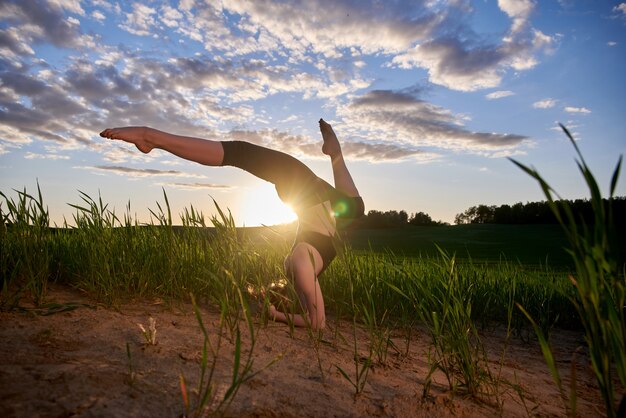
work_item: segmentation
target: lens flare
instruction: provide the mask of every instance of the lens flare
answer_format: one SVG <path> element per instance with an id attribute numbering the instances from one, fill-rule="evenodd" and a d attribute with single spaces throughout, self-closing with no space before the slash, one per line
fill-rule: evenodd
<path id="1" fill-rule="evenodd" d="M 347 213 L 349 207 L 347 203 L 343 200 L 339 200 L 333 207 L 333 209 L 335 217 L 341 217 Z"/>
<path id="2" fill-rule="evenodd" d="M 265 182 L 252 188 L 246 193 L 243 201 L 242 218 L 243 223 L 247 226 L 274 225 L 293 222 L 297 220 L 296 214 L 278 198 L 275 188 L 272 184 Z"/>

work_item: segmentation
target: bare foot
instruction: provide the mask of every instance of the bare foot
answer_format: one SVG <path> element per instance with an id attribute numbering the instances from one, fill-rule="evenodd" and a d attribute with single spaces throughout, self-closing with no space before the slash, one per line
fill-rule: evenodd
<path id="1" fill-rule="evenodd" d="M 327 155 L 334 157 L 341 154 L 341 148 L 338 140 L 330 124 L 329 124 L 322 119 L 320 119 L 319 123 L 322 136 L 324 142 L 322 148 L 322 152 Z"/>
<path id="2" fill-rule="evenodd" d="M 142 153 L 149 153 L 155 146 L 150 145 L 146 139 L 146 127 L 119 127 L 117 128 L 112 128 L 106 129 L 100 133 L 101 137 L 117 140 L 122 140 L 134 144 Z"/>

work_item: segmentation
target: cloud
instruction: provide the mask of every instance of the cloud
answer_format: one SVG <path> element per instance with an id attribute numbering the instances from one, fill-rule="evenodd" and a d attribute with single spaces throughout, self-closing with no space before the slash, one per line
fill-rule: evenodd
<path id="1" fill-rule="evenodd" d="M 0 123 L 4 128 L 18 133 L 18 137 L 26 137 L 66 144 L 81 139 L 71 132 L 73 128 L 80 128 L 72 118 L 90 113 L 88 108 L 75 95 L 71 94 L 57 81 L 53 84 L 49 84 L 42 80 L 35 74 L 24 74 L 16 72 L 0 72 L 0 78 L 5 94 L 0 94 Z M 2 137 L 5 141 L 16 142 L 10 137 Z"/>
<path id="2" fill-rule="evenodd" d="M 5 47 L 14 53 L 22 55 L 30 49 L 31 44 L 42 43 L 49 43 L 57 47 L 70 48 L 79 48 L 86 44 L 89 37 L 82 34 L 78 26 L 70 23 L 63 13 L 66 10 L 80 15 L 84 14 L 78 1 L 54 1 L 50 2 L 39 0 L 21 0 L 17 1 L 9 1 L 0 3 L 0 13 L 3 21 L 14 27 L 14 32 L 7 30 L 0 31 L 0 47 Z M 18 33 L 20 44 L 8 40 Z"/>
<path id="3" fill-rule="evenodd" d="M 375 163 L 391 162 L 395 163 L 408 160 L 424 163 L 436 161 L 442 158 L 442 154 L 432 151 L 421 150 L 415 147 L 398 144 L 359 142 L 344 142 L 342 148 L 344 155 L 351 160 L 362 160 Z"/>
<path id="4" fill-rule="evenodd" d="M 157 12 L 156 10 L 140 3 L 135 2 L 132 6 L 133 10 L 126 14 L 126 19 L 124 23 L 120 25 L 120 28 L 134 35 L 141 36 L 150 36 L 154 34 L 153 30 L 156 26 L 156 20 L 154 16 Z"/>
<path id="5" fill-rule="evenodd" d="M 523 30 L 528 23 L 528 20 L 535 6 L 535 2 L 531 0 L 498 0 L 498 7 L 512 19 L 511 33 L 517 33 Z"/>
<path id="6" fill-rule="evenodd" d="M 170 187 L 179 189 L 184 190 L 202 190 L 209 189 L 213 190 L 218 189 L 231 189 L 232 186 L 216 184 L 208 183 L 160 183 L 161 186 Z"/>
<path id="7" fill-rule="evenodd" d="M 86 15 L 80 4 L 81 0 L 48 0 L 48 4 L 53 7 L 59 10 L 63 10 L 80 15 L 81 16 Z"/>
<path id="8" fill-rule="evenodd" d="M 29 152 L 25 154 L 24 158 L 29 159 L 38 159 L 59 160 L 65 160 L 70 159 L 70 157 L 66 155 L 62 155 L 50 153 L 44 154 L 40 154 Z"/>
<path id="9" fill-rule="evenodd" d="M 571 113 L 588 114 L 592 111 L 584 107 L 572 107 L 568 106 L 564 108 L 565 113 L 566 112 Z"/>
<path id="10" fill-rule="evenodd" d="M 254 111 L 251 105 L 231 103 L 227 96 L 222 104 L 219 92 L 231 91 L 233 96 L 245 93 L 248 85 L 258 90 L 260 98 L 273 93 L 258 85 L 273 85 L 276 92 L 308 88 L 313 92 L 317 87 L 327 87 L 310 76 L 308 87 L 302 80 L 296 85 L 290 84 L 288 72 L 253 64 L 235 70 L 233 63 L 184 59 L 164 63 L 124 54 L 126 67 L 119 69 L 115 66 L 103 63 L 98 65 L 79 59 L 62 72 L 45 70 L 39 73 L 1 72 L 0 77 L 3 88 L 0 94 L 0 139 L 17 144 L 30 142 L 31 138 L 54 141 L 69 148 L 88 147 L 103 154 L 107 161 L 119 163 L 131 158 L 133 153 L 127 149 L 107 146 L 93 140 L 96 132 L 107 126 L 145 124 L 184 134 L 216 138 L 218 134 L 212 127 L 225 122 L 244 123 L 254 118 Z"/>
<path id="11" fill-rule="evenodd" d="M 344 128 L 341 135 L 344 154 L 351 160 L 362 160 L 372 162 L 396 162 L 410 160 L 421 162 L 428 162 L 442 159 L 443 151 L 467 152 L 495 156 L 508 155 L 527 142 L 528 138 L 522 135 L 472 132 L 462 126 L 465 117 L 461 115 L 453 115 L 450 111 L 417 98 L 419 90 L 397 92 L 388 90 L 378 90 L 356 97 L 348 104 L 340 107 L 338 114 L 343 118 L 340 127 Z M 305 135 L 296 135 L 274 129 L 262 130 L 233 130 L 223 134 L 224 140 L 242 140 L 274 149 L 302 158 L 323 158 L 321 151 L 321 142 L 318 137 L 312 138 Z"/>
<path id="12" fill-rule="evenodd" d="M 245 94 L 247 86 L 245 79 L 263 97 L 270 93 L 252 80 L 259 78 L 269 84 L 283 76 L 272 72 L 272 68 L 247 67 L 229 72 L 230 62 L 221 66 L 212 61 L 188 60 L 164 63 L 130 55 L 123 55 L 121 70 L 112 64 L 105 63 L 97 64 L 76 58 L 71 66 L 61 71 L 47 70 L 39 72 L 0 72 L 0 81 L 3 87 L 0 93 L 0 122 L 5 129 L 12 128 L 12 134 L 2 138 L 12 142 L 26 142 L 13 140 L 15 131 L 21 133 L 18 137 L 27 136 L 81 146 L 95 146 L 90 135 L 77 136 L 76 132 L 93 132 L 102 127 L 123 124 L 146 124 L 165 127 L 184 133 L 192 134 L 207 133 L 207 126 L 218 121 L 242 123 L 254 117 L 252 107 L 244 104 L 220 103 L 220 96 L 204 89 L 213 89 L 217 92 L 230 90 Z M 296 91 L 296 87 L 285 82 L 281 85 L 284 90 Z"/>
<path id="13" fill-rule="evenodd" d="M 533 108 L 544 109 L 551 108 L 555 106 L 557 102 L 557 100 L 549 98 L 548 98 L 533 103 Z"/>
<path id="14" fill-rule="evenodd" d="M 105 19 L 106 21 L 106 16 L 101 12 L 97 10 L 96 10 L 92 12 L 91 16 L 96 20 L 100 22 L 103 22 Z"/>
<path id="15" fill-rule="evenodd" d="M 533 2 L 499 1 L 498 6 L 512 22 L 510 28 L 497 39 L 477 34 L 467 25 L 472 3 L 462 0 L 447 3 L 427 1 L 357 2 L 348 0 L 336 1 L 256 2 L 235 0 L 218 5 L 182 1 L 177 8 L 164 4 L 95 1 L 88 6 L 78 0 L 14 0 L 0 3 L 3 25 L 0 34 L 0 138 L 3 150 L 12 150 L 34 140 L 49 141 L 58 149 L 89 149 L 119 169 L 122 163 L 139 155 L 132 148 L 113 147 L 96 136 L 104 127 L 143 124 L 185 135 L 215 138 L 242 136 L 305 158 L 319 157 L 319 139 L 272 129 L 263 130 L 251 128 L 270 121 L 262 112 L 263 100 L 274 96 L 279 104 L 285 99 L 323 100 L 330 113 L 335 109 L 347 128 L 345 151 L 351 158 L 373 161 L 395 161 L 405 159 L 425 161 L 441 158 L 443 151 L 487 153 L 512 152 L 528 139 L 520 135 L 473 132 L 464 127 L 465 118 L 405 92 L 379 90 L 363 94 L 373 81 L 369 58 L 375 58 L 401 69 L 426 68 L 432 82 L 462 91 L 497 87 L 506 72 L 527 70 L 537 64 L 536 54 L 548 47 L 553 40 L 530 26 Z M 93 25 L 95 20 L 128 31 L 124 44 L 106 44 L 107 37 L 81 33 L 81 19 Z M 59 55 L 55 62 L 49 64 L 34 54 L 37 46 L 43 44 Z M 507 91 L 496 91 L 486 96 L 491 100 L 513 94 Z M 129 175 L 149 174 L 129 171 Z M 183 49 L 171 47 L 183 43 Z"/>
<path id="16" fill-rule="evenodd" d="M 33 141 L 28 133 L 20 131 L 21 130 L 0 123 L 0 144 L 4 144 L 5 151 L 9 148 L 19 148 L 23 145 L 33 142 Z M 2 117 L 2 113 L 0 110 L 0 118 Z"/>
<path id="17" fill-rule="evenodd" d="M 623 2 L 618 5 L 614 6 L 614 7 L 612 10 L 612 12 L 617 14 L 623 17 L 626 16 L 626 3 Z"/>
<path id="18" fill-rule="evenodd" d="M 253 2 L 242 0 L 235 0 L 223 5 L 229 12 L 243 16 L 240 28 L 248 30 L 252 34 L 261 30 L 277 44 L 301 57 L 309 49 L 330 58 L 336 58 L 344 48 L 356 47 L 365 54 L 381 53 L 395 53 L 406 49 L 417 39 L 422 39 L 430 35 L 436 26 L 441 23 L 442 17 L 421 2 L 417 2 L 413 5 L 402 2 L 370 2 L 307 0 L 288 2 Z"/>
<path id="19" fill-rule="evenodd" d="M 393 58 L 392 63 L 407 70 L 413 67 L 422 67 L 427 69 L 430 81 L 455 90 L 470 91 L 499 86 L 501 79 L 501 72 L 498 64 L 503 60 L 503 55 L 496 48 L 482 47 L 473 47 L 456 38 L 443 38 L 425 42 L 404 53 Z"/>
<path id="20" fill-rule="evenodd" d="M 392 64 L 404 69 L 419 67 L 425 68 L 428 72 L 430 81 L 448 88 L 461 91 L 469 91 L 497 87 L 500 83 L 505 72 L 509 69 L 521 71 L 531 69 L 536 66 L 538 62 L 534 55 L 535 50 L 547 48 L 552 42 L 552 38 L 538 31 L 532 31 L 532 37 L 519 39 L 507 39 L 499 45 L 480 44 L 475 42 L 462 39 L 460 35 L 456 37 L 445 37 L 429 40 L 422 43 L 402 54 L 396 55 L 392 60 Z"/>
<path id="21" fill-rule="evenodd" d="M 75 167 L 78 168 L 108 172 L 120 175 L 135 177 L 142 177 L 165 176 L 180 177 L 205 178 L 205 176 L 182 172 L 175 170 L 142 169 L 120 166 L 112 166 L 98 165 L 100 166 L 79 167 Z"/>
<path id="22" fill-rule="evenodd" d="M 624 2 L 623 2 L 613 7 L 612 12 L 611 18 L 621 20 L 625 25 L 626 23 L 626 3 Z"/>
<path id="23" fill-rule="evenodd" d="M 525 144 L 529 139 L 524 135 L 474 132 L 463 126 L 464 115 L 454 115 L 451 111 L 427 102 L 419 98 L 420 91 L 402 91 L 378 90 L 366 93 L 340 109 L 339 112 L 351 135 L 364 137 L 364 142 L 378 142 L 389 143 L 411 150 L 421 149 L 431 150 L 472 153 L 490 156 L 510 152 Z"/>
<path id="24" fill-rule="evenodd" d="M 166 26 L 170 28 L 174 28 L 179 27 L 179 23 L 183 18 L 183 14 L 177 10 L 167 5 L 162 7 L 162 12 L 161 20 Z"/>
<path id="25" fill-rule="evenodd" d="M 536 54 L 542 51 L 549 52 L 554 42 L 553 38 L 530 26 L 529 18 L 536 4 L 531 0 L 499 0 L 498 5 L 502 11 L 510 17 L 512 22 L 508 32 L 498 41 L 488 42 L 458 21 L 453 27 L 457 30 L 442 30 L 440 35 L 417 41 L 415 46 L 393 57 L 390 63 L 400 68 L 409 69 L 415 67 L 422 67 L 428 72 L 430 81 L 455 90 L 468 91 L 497 87 L 501 82 L 503 75 L 510 69 L 518 71 L 528 70 L 536 66 L 538 62 Z"/>
<path id="26" fill-rule="evenodd" d="M 558 132 L 562 134 L 563 132 L 561 125 L 562 124 L 571 132 L 581 127 L 581 125 L 575 121 L 570 119 L 564 122 L 563 121 L 557 122 L 555 120 L 554 124 L 549 129 Z"/>
<path id="27" fill-rule="evenodd" d="M 113 147 L 109 146 L 109 147 L 101 146 L 103 147 L 98 149 L 103 155 L 103 159 L 108 162 L 117 164 L 125 162 L 132 159 L 136 159 L 151 160 L 152 153 L 149 155 L 141 154 L 136 151 L 129 148 L 117 146 Z"/>
<path id="28" fill-rule="evenodd" d="M 491 100 L 498 99 L 510 96 L 516 94 L 511 91 L 496 91 L 491 93 L 490 93 L 485 96 L 488 100 Z"/>
<path id="29" fill-rule="evenodd" d="M 224 140 L 242 140 L 284 152 L 295 157 L 311 159 L 327 158 L 321 151 L 322 142 L 320 137 L 311 138 L 304 135 L 295 135 L 274 129 L 248 131 L 234 130 L 224 134 Z M 408 159 L 423 162 L 433 161 L 440 158 L 440 155 L 434 152 L 429 152 L 404 144 L 373 142 L 356 138 L 342 137 L 342 149 L 345 156 L 352 161 L 359 160 L 373 162 L 397 162 Z"/>
<path id="30" fill-rule="evenodd" d="M 133 34 L 141 36 L 162 36 L 164 27 L 173 28 L 184 39 L 202 44 L 209 53 L 222 53 L 229 58 L 254 54 L 268 54 L 274 57 L 286 57 L 293 64 L 317 61 L 329 75 L 343 73 L 343 82 L 354 77 L 361 67 L 358 60 L 340 60 L 352 54 L 383 54 L 391 56 L 391 65 L 408 69 L 419 66 L 428 70 L 432 82 L 457 90 L 467 91 L 498 86 L 505 71 L 510 68 L 520 71 L 532 68 L 538 63 L 535 53 L 549 47 L 553 39 L 530 26 L 529 19 L 534 7 L 534 2 L 524 0 L 516 1 L 499 1 L 498 5 L 512 22 L 508 33 L 497 42 L 486 43 L 464 23 L 465 16 L 472 11 L 467 1 L 456 1 L 443 5 L 438 2 L 417 2 L 411 5 L 404 2 L 366 2 L 313 0 L 289 2 L 253 2 L 242 0 L 235 0 L 219 6 L 208 4 L 197 6 L 192 2 L 181 4 L 177 11 L 168 5 L 158 9 L 134 3 L 131 10 L 124 12 L 125 20 L 121 27 Z M 324 66 L 320 59 L 335 60 L 340 66 Z"/>

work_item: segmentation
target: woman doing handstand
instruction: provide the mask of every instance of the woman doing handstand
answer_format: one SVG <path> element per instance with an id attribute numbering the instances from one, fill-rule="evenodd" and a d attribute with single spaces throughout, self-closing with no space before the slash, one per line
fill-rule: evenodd
<path id="1" fill-rule="evenodd" d="M 175 135 L 147 127 L 125 127 L 106 129 L 99 135 L 107 138 L 121 140 L 134 144 L 141 152 L 148 153 L 155 148 L 163 149 L 182 158 L 209 166 L 232 166 L 237 167 L 274 184 L 281 200 L 290 205 L 298 216 L 298 229 L 293 247 L 285 260 L 284 266 L 286 275 L 294 280 L 295 289 L 308 317 L 297 314 L 287 314 L 270 305 L 270 315 L 275 321 L 292 322 L 297 326 L 309 325 L 315 329 L 323 329 L 325 325 L 325 311 L 323 297 L 317 278 L 325 270 L 336 255 L 332 240 L 336 232 L 335 217 L 356 218 L 364 214 L 364 205 L 345 163 L 339 142 L 331 126 L 320 118 L 319 125 L 323 140 L 322 152 L 331 158 L 335 188 L 318 177 L 300 161 L 284 153 L 242 141 L 218 141 Z"/>

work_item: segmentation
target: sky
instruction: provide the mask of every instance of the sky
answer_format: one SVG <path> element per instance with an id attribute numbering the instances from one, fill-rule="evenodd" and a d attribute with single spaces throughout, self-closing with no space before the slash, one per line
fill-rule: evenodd
<path id="1" fill-rule="evenodd" d="M 216 140 L 245 140 L 292 154 L 307 164 L 316 174 L 332 183 L 332 169 L 327 157 L 322 155 L 318 119 L 330 121 L 342 143 L 347 163 L 368 210 L 425 212 L 435 220 L 453 223 L 455 215 L 478 204 L 497 205 L 545 200 L 538 185 L 511 162 L 509 157 L 537 168 L 563 199 L 587 198 L 589 194 L 576 165 L 574 150 L 557 124 L 562 123 L 571 131 L 606 195 L 617 160 L 626 149 L 626 2 L 601 0 L 447 0 L 385 1 L 380 0 L 212 1 L 0 0 L 0 191 L 14 199 L 18 189 L 36 195 L 38 184 L 54 224 L 71 223 L 82 194 L 101 199 L 120 217 L 126 212 L 146 223 L 167 195 L 174 217 L 192 207 L 208 217 L 215 213 L 214 201 L 231 211 L 238 226 L 270 225 L 293 220 L 293 215 L 278 199 L 272 186 L 236 168 L 201 166 L 156 149 L 145 156 L 129 144 L 99 138 L 98 132 L 114 126 L 149 126 L 169 132 Z M 616 194 L 626 196 L 626 181 L 619 181 Z"/>

